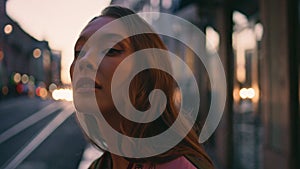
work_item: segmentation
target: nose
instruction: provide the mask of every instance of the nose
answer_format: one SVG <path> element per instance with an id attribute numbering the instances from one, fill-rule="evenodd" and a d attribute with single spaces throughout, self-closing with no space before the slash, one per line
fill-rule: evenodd
<path id="1" fill-rule="evenodd" d="M 82 71 L 96 71 L 98 66 L 97 67 L 97 63 L 96 58 L 95 58 L 90 54 L 86 53 L 88 54 L 86 54 L 82 57 L 79 60 L 79 70 Z"/>
<path id="2" fill-rule="evenodd" d="M 85 60 L 81 60 L 79 65 L 79 69 L 82 71 L 83 70 L 95 70 L 95 67 L 89 62 Z"/>

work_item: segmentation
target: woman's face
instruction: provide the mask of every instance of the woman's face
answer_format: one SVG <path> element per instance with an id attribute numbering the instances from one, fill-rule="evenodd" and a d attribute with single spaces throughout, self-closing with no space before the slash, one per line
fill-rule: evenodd
<path id="1" fill-rule="evenodd" d="M 70 70 L 74 93 L 74 103 L 77 110 L 83 112 L 89 111 L 92 97 L 96 97 L 98 106 L 103 114 L 116 112 L 112 99 L 111 90 L 111 83 L 113 74 L 117 67 L 122 61 L 125 58 L 132 53 L 132 47 L 128 38 L 124 39 L 128 33 L 127 33 L 126 29 L 122 23 L 116 23 L 112 26 L 105 25 L 115 20 L 113 17 L 103 17 L 99 17 L 88 24 L 81 33 L 75 45 L 75 56 L 72 64 Z M 101 64 L 99 61 L 100 57 L 102 59 Z M 120 38 L 124 40 L 120 41 L 119 42 Z M 92 41 L 88 39 L 93 39 Z"/>

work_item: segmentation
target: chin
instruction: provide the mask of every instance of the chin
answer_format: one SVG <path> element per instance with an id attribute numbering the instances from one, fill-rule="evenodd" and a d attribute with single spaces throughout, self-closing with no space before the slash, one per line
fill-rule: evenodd
<path id="1" fill-rule="evenodd" d="M 76 111 L 83 113 L 99 113 L 100 111 L 100 109 L 99 108 L 95 97 L 83 97 L 79 95 L 75 94 L 74 94 L 73 98 L 73 102 L 76 109 Z"/>

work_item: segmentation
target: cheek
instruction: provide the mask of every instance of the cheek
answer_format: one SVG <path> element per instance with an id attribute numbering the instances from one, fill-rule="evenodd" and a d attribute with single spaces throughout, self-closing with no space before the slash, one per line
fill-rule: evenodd
<path id="1" fill-rule="evenodd" d="M 132 63 L 128 62 L 125 64 L 119 64 L 125 59 L 126 55 L 121 55 L 121 56 L 113 58 L 109 58 L 109 57 L 103 59 L 100 65 L 99 66 L 97 73 L 97 77 L 102 83 L 106 83 L 106 85 L 109 85 L 109 89 L 113 77 L 115 72 L 119 74 L 115 74 L 115 76 L 118 75 L 117 77 L 118 77 L 115 82 L 116 82 L 121 85 L 124 81 L 128 79 L 128 76 L 129 74 L 132 70 Z M 117 67 L 119 69 L 118 72 L 116 72 Z"/>
<path id="2" fill-rule="evenodd" d="M 104 83 L 111 82 L 112 77 L 116 68 L 117 68 L 117 64 L 115 62 L 108 60 L 106 60 L 104 59 L 99 66 L 97 73 L 97 78 L 100 78 L 100 82 L 101 81 Z"/>

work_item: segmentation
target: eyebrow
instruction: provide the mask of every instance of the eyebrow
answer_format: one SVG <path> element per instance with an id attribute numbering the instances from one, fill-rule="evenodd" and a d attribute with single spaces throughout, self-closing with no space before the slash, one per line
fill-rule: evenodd
<path id="1" fill-rule="evenodd" d="M 124 38 L 122 35 L 113 33 L 107 33 L 102 35 L 97 39 L 102 40 L 106 40 L 110 39 L 114 40 L 114 39 L 118 41 L 119 42 L 123 41 L 124 40 L 128 38 Z M 82 46 L 80 47 L 84 46 L 84 45 L 88 40 L 91 37 L 84 36 L 80 36 L 76 42 L 75 45 L 75 51 L 77 46 Z"/>
<path id="2" fill-rule="evenodd" d="M 118 43 L 122 41 L 127 39 L 128 38 L 124 38 L 122 35 L 113 33 L 107 33 L 102 35 L 98 38 L 97 39 L 103 40 L 110 39 L 115 40 L 113 39 L 117 40 Z M 82 48 L 83 47 L 86 42 L 87 42 L 90 37 L 84 36 L 80 36 L 76 42 L 75 45 L 75 51 L 77 50 L 76 47 L 80 46 L 78 47 Z"/>

